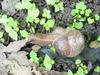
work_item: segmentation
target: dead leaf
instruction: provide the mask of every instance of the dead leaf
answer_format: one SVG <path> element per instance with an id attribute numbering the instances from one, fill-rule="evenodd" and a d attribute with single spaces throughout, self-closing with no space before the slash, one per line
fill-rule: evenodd
<path id="1" fill-rule="evenodd" d="M 6 67 L 7 71 L 13 75 L 33 75 L 31 69 L 31 67 L 29 66 L 23 66 L 19 65 L 17 61 L 13 60 L 6 60 L 4 64 Z"/>
<path id="2" fill-rule="evenodd" d="M 3 2 L 1 2 L 2 8 L 4 11 L 7 11 L 11 13 L 12 14 L 16 13 L 15 6 L 16 3 L 20 1 L 21 0 L 3 0 Z"/>
<path id="3" fill-rule="evenodd" d="M 16 60 L 19 64 L 20 65 L 26 65 L 26 66 L 30 65 L 30 63 L 26 55 L 29 54 L 24 51 L 19 51 L 21 52 L 10 53 L 12 54 L 8 55 L 8 59 L 12 60 L 10 59 Z"/>
<path id="4" fill-rule="evenodd" d="M 41 47 L 38 45 L 34 45 L 33 44 L 32 49 L 34 52 L 38 52 L 38 51 Z"/>
<path id="5" fill-rule="evenodd" d="M 24 40 L 15 41 L 10 43 L 8 46 L 3 48 L 3 49 L 0 50 L 3 52 L 18 52 L 21 48 L 25 46 L 26 42 L 27 42 L 25 38 Z"/>

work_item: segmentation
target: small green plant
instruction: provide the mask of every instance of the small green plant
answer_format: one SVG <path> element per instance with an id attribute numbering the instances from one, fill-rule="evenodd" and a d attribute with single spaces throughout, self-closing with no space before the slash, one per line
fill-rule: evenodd
<path id="1" fill-rule="evenodd" d="M 45 9 L 44 7 L 42 17 L 49 19 L 51 18 L 50 9 L 49 11 L 46 7 Z"/>
<path id="2" fill-rule="evenodd" d="M 95 72 L 100 73 L 100 66 L 96 66 L 96 68 L 94 70 Z"/>
<path id="3" fill-rule="evenodd" d="M 64 3 L 59 0 L 45 0 L 47 4 L 53 6 L 55 11 L 56 12 L 57 12 L 64 9 L 63 4 Z"/>
<path id="4" fill-rule="evenodd" d="M 39 9 L 37 8 L 36 7 L 35 3 L 31 3 L 30 1 L 32 0 L 22 0 L 21 2 L 17 3 L 15 7 L 17 8 L 15 9 L 21 10 L 22 9 L 26 9 L 28 13 L 26 19 L 27 22 L 31 23 L 35 22 L 33 23 L 38 23 L 39 21 L 39 17 L 38 19 L 39 13 Z"/>
<path id="5" fill-rule="evenodd" d="M 53 28 L 55 23 L 55 20 L 53 19 L 48 19 L 44 25 L 43 26 L 46 30 L 50 30 L 50 28 Z"/>
<path id="6" fill-rule="evenodd" d="M 16 20 L 15 20 L 11 17 L 7 17 L 7 15 L 1 15 L 0 18 L 0 23 L 3 25 L 4 29 L 9 35 L 12 39 L 17 40 L 18 38 L 18 34 L 17 34 L 19 30 L 19 28 Z M 3 36 L 3 35 L 4 34 L 0 35 Z"/>
<path id="7" fill-rule="evenodd" d="M 20 30 L 20 32 L 21 36 L 27 39 L 28 39 L 29 33 L 25 30 Z"/>
<path id="8" fill-rule="evenodd" d="M 33 51 L 31 51 L 29 55 L 30 56 L 30 60 L 31 62 L 35 62 L 35 63 L 39 64 L 39 58 L 37 57 L 37 53 Z"/>
<path id="9" fill-rule="evenodd" d="M 41 57 L 37 57 L 37 53 L 33 51 L 31 51 L 29 55 L 30 57 L 29 61 L 32 62 L 36 63 L 37 64 L 42 67 L 43 67 L 47 70 L 49 70 L 47 71 L 51 70 L 53 63 L 54 65 L 54 60 L 50 58 L 47 54 L 45 55 L 44 59 Z M 42 60 L 41 61 L 41 59 L 42 59 Z"/>
<path id="10" fill-rule="evenodd" d="M 43 17 L 41 19 L 39 18 L 40 12 L 39 9 L 36 7 L 35 3 L 31 3 L 31 0 L 26 0 L 26 1 L 25 0 L 22 0 L 21 2 L 17 3 L 15 7 L 16 7 L 16 9 L 21 10 L 21 9 L 24 9 L 27 10 L 28 13 L 27 13 L 26 21 L 27 23 L 30 23 L 31 29 L 34 29 L 35 30 L 34 27 L 36 27 L 37 24 L 43 25 L 43 26 L 46 30 L 49 30 L 54 27 L 54 24 L 55 24 L 55 20 L 51 18 L 50 10 L 47 9 L 47 8 L 45 8 L 43 9 L 43 12 L 41 16 Z M 35 24 L 33 25 L 33 24 Z M 27 6 L 26 5 L 27 5 Z M 26 6 L 26 7 L 25 6 Z"/>
<path id="11" fill-rule="evenodd" d="M 75 7 L 71 12 L 71 14 L 73 17 L 73 22 L 72 27 L 77 28 L 75 29 L 79 29 L 84 28 L 82 27 L 86 24 L 85 23 L 91 24 L 95 22 L 96 21 L 100 20 L 100 17 L 97 13 L 94 17 L 92 14 L 92 10 L 88 8 L 87 7 L 84 2 L 78 2 Z"/>
<path id="12" fill-rule="evenodd" d="M 53 63 L 54 65 L 54 60 L 53 60 L 46 54 L 44 59 L 43 64 L 46 69 L 47 70 L 51 70 Z"/>
<path id="13" fill-rule="evenodd" d="M 47 30 L 49 30 L 54 27 L 55 21 L 55 20 L 51 18 L 50 10 L 49 10 L 46 8 L 43 9 L 42 17 L 40 21 L 40 24 Z"/>
<path id="14" fill-rule="evenodd" d="M 0 38 L 1 42 L 4 42 L 4 37 L 3 39 L 4 32 L 5 30 L 6 34 L 7 32 L 9 36 L 14 40 L 18 40 L 18 35 L 19 37 L 21 35 L 22 37 L 27 38 L 28 38 L 28 32 L 24 30 L 21 30 L 19 28 L 18 21 L 13 19 L 12 17 L 7 17 L 7 15 L 3 14 L 5 15 L 1 15 L 0 18 L 0 22 L 3 26 L 3 29 L 4 31 L 0 32 Z M 20 31 L 20 35 L 19 34 L 19 30 Z"/>
<path id="15" fill-rule="evenodd" d="M 57 12 L 64 9 L 63 4 L 63 2 L 59 2 L 59 3 L 54 4 L 55 12 Z"/>
<path id="16" fill-rule="evenodd" d="M 80 59 L 78 59 L 75 61 L 75 65 L 76 64 L 78 68 L 76 72 L 74 73 L 70 70 L 68 70 L 67 75 L 86 75 L 88 72 L 87 66 L 82 63 Z"/>
<path id="17" fill-rule="evenodd" d="M 50 44 L 48 46 L 51 52 L 56 53 L 56 51 L 55 47 Z"/>

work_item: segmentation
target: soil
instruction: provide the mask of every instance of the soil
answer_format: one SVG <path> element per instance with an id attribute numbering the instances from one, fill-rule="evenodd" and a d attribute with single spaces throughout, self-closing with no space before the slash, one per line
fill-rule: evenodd
<path id="1" fill-rule="evenodd" d="M 51 53 L 49 48 L 47 46 L 45 47 L 40 48 L 39 53 L 38 51 L 39 56 L 43 57 L 45 55 L 43 54 L 48 54 L 51 58 L 55 60 L 55 64 L 53 66 L 51 71 L 47 71 L 42 68 L 38 65 L 34 63 L 30 63 L 29 60 L 29 55 L 28 55 L 33 45 L 22 40 L 17 41 L 17 42 L 11 39 L 7 36 L 6 36 L 7 34 L 4 35 L 6 40 L 6 42 L 2 43 L 0 43 L 0 75 L 66 75 L 66 73 L 70 68 L 74 73 L 77 69 L 77 67 L 75 63 L 75 60 L 79 58 L 80 59 L 81 59 L 83 63 L 87 65 L 88 67 L 89 72 L 88 75 L 100 75 L 93 72 L 94 68 L 98 65 L 100 66 L 100 47 L 95 49 L 89 47 L 90 42 L 95 40 L 100 33 L 100 20 L 90 25 L 86 25 L 80 30 L 84 35 L 85 36 L 87 41 L 86 42 L 86 46 L 82 53 L 79 55 L 75 57 L 71 58 L 66 57 L 58 55 Z M 57 13 L 55 13 L 51 6 L 51 8 L 50 8 L 52 16 L 53 16 L 56 22 L 55 23 L 55 28 L 59 26 L 65 28 L 69 26 L 72 22 L 72 18 L 71 13 L 70 15 L 72 9 L 78 1 L 79 0 L 62 0 L 64 4 L 64 10 Z M 0 13 L 3 14 L 5 13 L 11 16 L 15 19 L 17 19 L 20 23 L 22 27 L 21 27 L 22 29 L 27 28 L 28 30 L 27 23 L 24 21 L 26 16 L 26 11 L 16 11 L 12 5 L 12 9 L 2 9 L 2 5 L 1 3 L 2 1 L 6 1 L 11 2 L 12 0 L 0 0 Z M 93 10 L 93 14 L 100 14 L 100 0 L 85 0 L 86 5 Z M 31 0 L 36 3 L 40 10 L 41 10 L 46 7 L 47 7 L 45 0 Z M 42 26 L 38 25 L 37 26 L 36 28 L 35 26 L 36 32 L 45 33 L 49 33 L 46 31 L 44 30 Z M 16 2 L 21 1 L 19 0 L 14 0 Z M 51 31 L 54 29 L 50 29 L 52 30 L 48 32 L 53 32 Z M 9 12 L 11 13 L 6 13 Z"/>

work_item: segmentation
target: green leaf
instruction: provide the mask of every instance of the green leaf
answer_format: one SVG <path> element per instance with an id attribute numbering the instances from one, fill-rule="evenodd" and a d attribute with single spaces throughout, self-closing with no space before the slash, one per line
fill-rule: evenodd
<path id="1" fill-rule="evenodd" d="M 12 27 L 11 27 L 7 25 L 5 25 L 5 31 L 8 33 L 14 32 L 13 31 Z"/>
<path id="2" fill-rule="evenodd" d="M 43 17 L 40 21 L 41 26 L 42 25 L 45 24 L 45 20 L 46 21 Z"/>
<path id="3" fill-rule="evenodd" d="M 38 19 L 40 18 L 35 18 L 34 22 L 37 24 L 37 22 L 38 24 L 40 20 Z"/>
<path id="4" fill-rule="evenodd" d="M 93 19 L 89 17 L 87 20 L 89 24 L 90 24 L 94 23 L 94 19 Z"/>
<path id="5" fill-rule="evenodd" d="M 58 5 L 56 4 L 54 4 L 55 12 L 58 12 L 60 10 Z"/>
<path id="6" fill-rule="evenodd" d="M 13 29 L 13 31 L 9 33 L 9 35 L 12 39 L 17 40 L 18 39 L 17 36 L 18 38 L 17 31 L 16 33 Z"/>
<path id="7" fill-rule="evenodd" d="M 80 11 L 80 14 L 83 15 L 84 14 L 84 10 Z"/>
<path id="8" fill-rule="evenodd" d="M 81 18 L 81 16 L 82 15 L 78 14 L 74 17 L 77 18 Z"/>
<path id="9" fill-rule="evenodd" d="M 92 13 L 91 9 L 86 9 L 85 12 L 85 16 L 88 16 L 86 17 L 90 16 L 91 12 Z"/>
<path id="10" fill-rule="evenodd" d="M 69 69 L 66 75 L 74 75 L 72 71 L 70 70 Z"/>
<path id="11" fill-rule="evenodd" d="M 54 65 L 54 60 L 52 60 L 46 53 L 43 63 L 44 67 L 45 65 L 46 70 L 50 71 L 52 67 L 53 63 Z"/>
<path id="12" fill-rule="evenodd" d="M 33 27 L 30 28 L 30 33 L 35 33 L 35 28 Z"/>
<path id="13" fill-rule="evenodd" d="M 77 73 L 77 74 L 82 75 L 84 74 L 84 72 L 82 68 L 80 67 L 79 66 Z"/>
<path id="14" fill-rule="evenodd" d="M 55 10 L 55 12 L 57 12 L 64 9 L 63 4 L 63 2 L 58 2 L 60 3 L 54 4 Z"/>
<path id="15" fill-rule="evenodd" d="M 79 21 L 84 22 L 86 20 L 84 18 L 80 18 Z"/>
<path id="16" fill-rule="evenodd" d="M 81 22 L 77 22 L 73 23 L 73 26 L 78 29 L 81 29 L 83 27 L 83 23 Z"/>
<path id="17" fill-rule="evenodd" d="M 54 46 L 53 46 L 50 48 L 51 52 L 56 53 L 56 50 Z"/>
<path id="18" fill-rule="evenodd" d="M 3 33 L 5 32 L 0 32 L 0 38 L 4 37 L 3 36 Z"/>
<path id="19" fill-rule="evenodd" d="M 31 51 L 29 55 L 30 56 L 30 60 L 31 62 L 35 62 L 35 63 L 39 64 L 39 58 L 37 57 L 37 53 L 36 53 L 33 51 Z"/>
<path id="20" fill-rule="evenodd" d="M 54 5 L 56 1 L 57 0 L 45 0 L 48 5 Z"/>
<path id="21" fill-rule="evenodd" d="M 100 66 L 96 66 L 96 68 L 94 70 L 95 72 L 100 73 Z"/>
<path id="22" fill-rule="evenodd" d="M 0 38 L 0 42 L 4 42 L 6 40 L 4 38 Z"/>
<path id="23" fill-rule="evenodd" d="M 32 3 L 28 2 L 30 1 L 25 1 L 21 0 L 23 1 L 18 3 L 15 5 L 15 8 L 19 10 L 24 9 L 28 9 L 32 7 Z"/>
<path id="24" fill-rule="evenodd" d="M 43 12 L 42 16 L 48 19 L 52 18 L 51 17 L 50 10 L 49 11 L 46 7 L 44 10 L 43 8 Z"/>
<path id="25" fill-rule="evenodd" d="M 82 11 L 86 9 L 86 6 L 84 2 L 80 2 L 76 4 L 76 9 L 82 10 Z"/>
<path id="26" fill-rule="evenodd" d="M 53 28 L 55 23 L 55 20 L 53 19 L 49 19 L 51 20 L 47 20 L 46 24 L 49 28 Z"/>
<path id="27" fill-rule="evenodd" d="M 100 34 L 97 39 L 97 41 L 100 41 Z"/>
<path id="28" fill-rule="evenodd" d="M 71 15 L 74 16 L 79 15 L 79 10 L 78 9 L 74 9 L 71 11 Z"/>
<path id="29" fill-rule="evenodd" d="M 20 2 L 16 4 L 15 7 L 17 9 L 22 9 L 23 8 L 21 3 Z"/>
<path id="30" fill-rule="evenodd" d="M 79 59 L 78 58 L 75 62 L 76 66 L 77 65 L 81 64 L 81 60 Z"/>
<path id="31" fill-rule="evenodd" d="M 3 14 L 5 15 L 2 15 L 1 19 L 2 17 L 1 24 L 2 22 L 4 26 L 5 25 L 7 24 L 7 15 Z"/>
<path id="32" fill-rule="evenodd" d="M 100 18 L 100 17 L 97 13 L 95 16 L 95 20 L 97 20 L 97 22 Z"/>
<path id="33" fill-rule="evenodd" d="M 20 33 L 22 37 L 27 38 L 28 38 L 29 34 L 26 30 L 20 30 Z"/>
<path id="34" fill-rule="evenodd" d="M 33 23 L 34 17 L 32 16 L 27 16 L 26 19 L 27 22 Z"/>
<path id="35" fill-rule="evenodd" d="M 8 25 L 14 28 L 15 30 L 17 26 L 17 22 L 15 21 L 14 20 L 12 17 L 9 17 L 7 20 L 7 25 Z"/>
<path id="36" fill-rule="evenodd" d="M 56 0 L 57 4 L 60 0 Z"/>
<path id="37" fill-rule="evenodd" d="M 47 26 L 49 25 L 44 24 L 43 26 L 47 31 L 51 29 Z"/>
<path id="38" fill-rule="evenodd" d="M 39 9 L 33 9 L 35 8 L 31 9 L 31 11 L 29 8 L 28 12 L 28 16 L 34 16 L 35 18 L 39 16 Z"/>

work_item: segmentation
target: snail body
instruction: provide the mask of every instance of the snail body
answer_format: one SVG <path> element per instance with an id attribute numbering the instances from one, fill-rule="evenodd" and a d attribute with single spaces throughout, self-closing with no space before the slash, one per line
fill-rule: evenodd
<path id="1" fill-rule="evenodd" d="M 39 44 L 37 45 L 44 46 L 50 44 L 51 44 L 63 55 L 69 57 L 74 57 L 80 54 L 82 51 L 84 47 L 84 38 L 81 32 L 72 28 L 68 28 L 64 29 L 64 28 L 59 27 L 57 28 L 51 33 L 45 34 L 41 34 L 39 33 L 30 35 L 28 42 L 30 42 L 34 44 Z"/>

